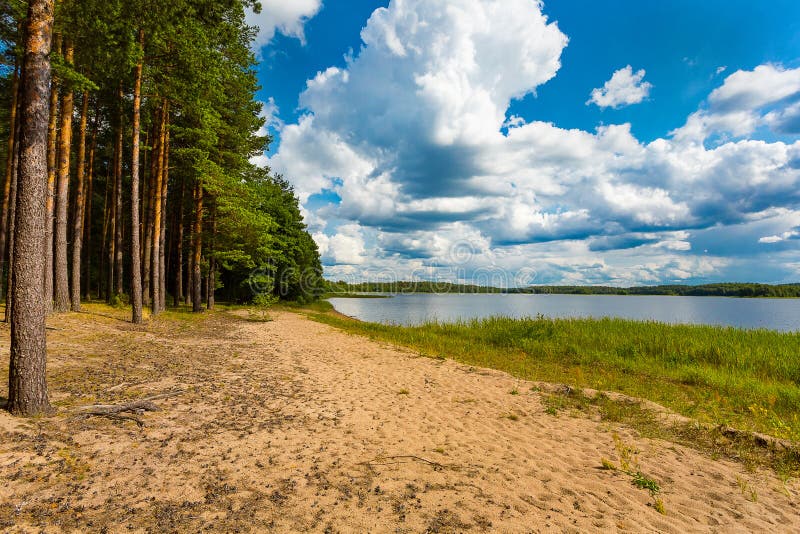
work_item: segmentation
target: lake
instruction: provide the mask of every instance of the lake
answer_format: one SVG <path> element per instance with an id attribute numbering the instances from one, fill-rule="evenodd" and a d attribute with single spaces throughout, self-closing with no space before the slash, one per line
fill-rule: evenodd
<path id="1" fill-rule="evenodd" d="M 462 294 L 401 294 L 386 298 L 331 298 L 330 301 L 339 313 L 364 321 L 403 325 L 414 325 L 433 320 L 452 322 L 457 320 L 501 316 L 517 318 L 534 317 L 539 314 L 553 318 L 598 317 L 616 317 L 637 320 L 652 320 L 669 323 L 720 325 L 752 329 L 761 328 L 783 331 L 800 331 L 800 299 L 752 299 L 715 297 L 649 296 Z"/>

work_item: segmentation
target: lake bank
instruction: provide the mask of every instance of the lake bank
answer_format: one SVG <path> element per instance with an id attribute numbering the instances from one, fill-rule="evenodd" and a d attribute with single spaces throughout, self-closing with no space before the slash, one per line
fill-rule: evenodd
<path id="1" fill-rule="evenodd" d="M 800 403 L 800 334 L 706 326 L 676 325 L 608 318 L 600 319 L 520 319 L 499 317 L 442 323 L 432 322 L 413 326 L 391 325 L 350 321 L 345 318 L 316 314 L 316 319 L 351 332 L 406 346 L 431 356 L 452 358 L 463 363 L 502 370 L 524 379 L 568 383 L 573 386 L 616 391 L 662 404 L 679 413 L 712 424 L 732 424 L 740 428 L 800 441 L 800 416 L 796 408 Z"/>
<path id="2" fill-rule="evenodd" d="M 274 311 L 272 323 L 255 322 L 246 310 L 198 315 L 170 312 L 141 329 L 124 321 L 124 312 L 89 304 L 86 313 L 51 317 L 49 335 L 49 375 L 56 416 L 24 421 L 0 414 L 2 485 L 0 489 L 0 523 L 6 529 L 99 530 L 105 526 L 145 531 L 253 530 L 298 531 L 524 531 L 534 524 L 553 531 L 626 529 L 630 531 L 767 530 L 800 528 L 795 503 L 800 487 L 795 479 L 783 480 L 774 472 L 647 436 L 627 424 L 571 404 L 572 395 L 553 396 L 505 373 L 431 358 L 346 333 L 286 311 Z M 161 410 L 139 416 L 145 426 L 102 418 L 75 419 L 76 409 L 91 403 L 116 404 L 176 390 L 182 395 L 155 401 Z"/>

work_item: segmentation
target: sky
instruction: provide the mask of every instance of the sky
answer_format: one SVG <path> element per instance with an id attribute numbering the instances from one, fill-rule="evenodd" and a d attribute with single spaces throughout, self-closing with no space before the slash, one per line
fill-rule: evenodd
<path id="1" fill-rule="evenodd" d="M 293 182 L 329 279 L 352 281 L 421 279 L 507 286 L 550 284 L 618 286 L 731 281 L 779 283 L 800 282 L 800 1 L 674 0 L 667 2 L 563 0 L 542 3 L 529 0 L 264 0 L 261 14 L 249 14 L 250 23 L 260 28 L 255 46 L 264 112 L 273 141 L 268 152 L 254 160 Z"/>

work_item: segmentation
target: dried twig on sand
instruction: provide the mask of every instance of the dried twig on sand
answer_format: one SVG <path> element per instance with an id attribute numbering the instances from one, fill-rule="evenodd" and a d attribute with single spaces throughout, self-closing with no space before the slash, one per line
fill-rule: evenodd
<path id="1" fill-rule="evenodd" d="M 374 468 L 376 466 L 396 465 L 416 461 L 431 465 L 435 471 L 442 470 L 446 468 L 454 469 L 454 467 L 442 464 L 414 455 L 396 455 L 398 456 L 379 457 L 373 460 L 359 463 L 358 465 L 364 465 L 370 468 Z"/>
<path id="2" fill-rule="evenodd" d="M 99 404 L 86 406 L 78 408 L 75 419 L 86 419 L 90 417 L 105 417 L 114 420 L 122 421 L 129 420 L 134 422 L 140 427 L 144 427 L 144 422 L 139 418 L 132 414 L 141 415 L 147 412 L 151 412 L 160 411 L 160 408 L 152 401 L 174 397 L 185 393 L 185 390 L 181 390 L 155 395 L 142 399 L 123 404 L 115 405 L 105 405 Z"/>

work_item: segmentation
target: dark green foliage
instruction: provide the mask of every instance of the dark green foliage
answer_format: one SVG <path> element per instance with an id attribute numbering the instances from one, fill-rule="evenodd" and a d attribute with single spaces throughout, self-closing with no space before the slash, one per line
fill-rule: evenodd
<path id="1" fill-rule="evenodd" d="M 91 209 L 87 224 L 91 245 L 84 251 L 89 267 L 82 283 L 96 290 L 106 285 L 108 239 L 107 233 L 109 192 L 114 188 L 113 170 L 115 130 L 123 127 L 122 174 L 122 212 L 117 221 L 124 230 L 123 293 L 129 294 L 132 260 L 130 255 L 133 91 L 135 67 L 142 63 L 140 205 L 140 221 L 147 228 L 148 188 L 152 180 L 162 104 L 168 103 L 168 175 L 163 247 L 166 252 L 166 292 L 171 294 L 176 291 L 178 272 L 184 273 L 183 293 L 192 285 L 185 272 L 192 247 L 192 222 L 199 217 L 202 221 L 201 275 L 214 283 L 219 298 L 247 302 L 263 291 L 286 300 L 312 301 L 322 293 L 322 272 L 316 244 L 306 230 L 297 199 L 288 181 L 252 164 L 251 159 L 269 145 L 270 137 L 262 135 L 261 105 L 254 96 L 259 89 L 251 43 L 256 31 L 245 24 L 245 9 L 260 9 L 255 0 L 62 0 L 57 3 L 55 33 L 75 44 L 75 61 L 67 65 L 58 49 L 52 52 L 53 73 L 62 90 L 89 91 L 90 113 L 98 118 Z M 4 149 L 7 137 L 11 79 L 18 36 L 17 25 L 25 11 L 25 3 L 15 0 L 0 7 L 0 140 Z M 197 214 L 191 197 L 197 183 L 203 190 L 203 211 Z M 176 235 L 179 221 L 183 223 L 180 263 Z M 144 35 L 144 48 L 137 43 L 140 29 Z M 6 161 L 5 150 L 0 150 L 0 165 Z M 77 151 L 77 129 L 72 150 Z M 215 264 L 214 277 L 208 274 Z"/>

